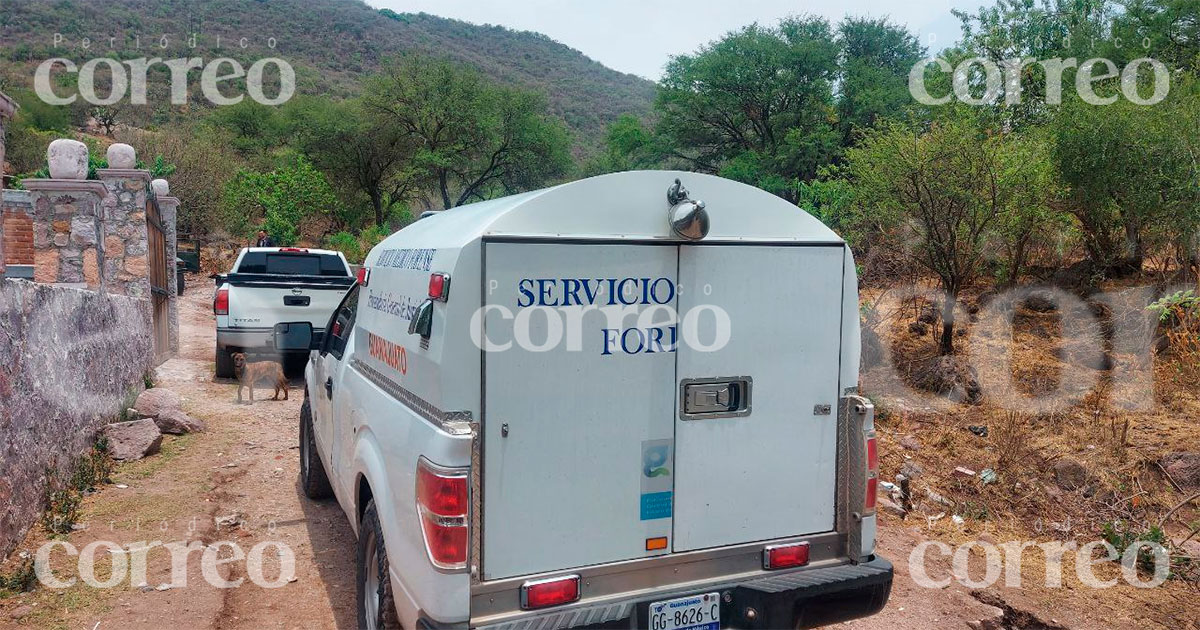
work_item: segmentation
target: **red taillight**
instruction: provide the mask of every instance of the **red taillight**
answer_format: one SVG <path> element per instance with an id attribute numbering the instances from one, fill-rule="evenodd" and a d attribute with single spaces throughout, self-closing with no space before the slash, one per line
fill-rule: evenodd
<path id="1" fill-rule="evenodd" d="M 303 248 L 289 247 L 282 247 L 277 251 L 284 252 L 296 252 L 307 253 L 308 249 Z"/>
<path id="2" fill-rule="evenodd" d="M 218 289 L 214 302 L 214 313 L 217 315 L 228 315 L 229 300 L 228 289 Z"/>
<path id="3" fill-rule="evenodd" d="M 525 582 L 521 587 L 520 594 L 521 607 L 526 610 L 544 608 L 574 602 L 580 598 L 580 578 L 577 574 L 570 576 Z"/>
<path id="4" fill-rule="evenodd" d="M 443 273 L 431 273 L 428 289 L 428 297 L 432 299 L 445 302 L 448 298 L 448 294 L 450 283 L 450 275 Z"/>
<path id="5" fill-rule="evenodd" d="M 466 471 L 462 469 L 441 469 L 421 458 L 418 465 L 416 490 L 417 500 L 425 542 L 429 557 L 434 566 L 443 569 L 463 569 L 466 565 L 468 538 L 467 518 L 468 508 L 468 480 Z"/>
<path id="6" fill-rule="evenodd" d="M 369 269 L 365 267 L 361 267 L 357 272 L 357 283 L 363 286 L 368 286 L 369 276 Z"/>
<path id="7" fill-rule="evenodd" d="M 763 568 L 769 570 L 789 568 L 807 565 L 809 561 L 809 545 L 806 541 L 801 543 L 774 546 L 764 549 L 763 558 Z"/>
<path id="8" fill-rule="evenodd" d="M 879 466 L 876 435 L 874 431 L 870 431 L 866 436 L 866 481 L 864 505 L 864 515 L 869 515 L 874 513 L 876 509 L 877 499 Z"/>

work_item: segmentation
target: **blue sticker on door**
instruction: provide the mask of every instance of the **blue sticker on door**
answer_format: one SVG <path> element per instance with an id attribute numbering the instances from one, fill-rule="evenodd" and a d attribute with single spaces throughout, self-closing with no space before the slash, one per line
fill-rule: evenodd
<path id="1" fill-rule="evenodd" d="M 642 441 L 640 517 L 642 521 L 672 517 L 673 497 L 673 481 L 672 477 L 673 457 L 673 439 L 668 439 Z"/>

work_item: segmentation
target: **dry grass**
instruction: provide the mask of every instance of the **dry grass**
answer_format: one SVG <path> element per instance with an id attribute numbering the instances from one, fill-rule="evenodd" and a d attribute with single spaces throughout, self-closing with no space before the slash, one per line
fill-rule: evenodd
<path id="1" fill-rule="evenodd" d="M 879 423 L 883 477 L 892 480 L 907 459 L 915 460 L 925 471 L 912 485 L 919 509 L 908 520 L 930 534 L 953 544 L 986 536 L 998 540 L 1075 540 L 1081 543 L 1101 539 L 1105 523 L 1119 520 L 1140 531 L 1148 530 L 1188 496 L 1169 481 L 1158 463 L 1165 453 L 1195 450 L 1200 407 L 1200 334 L 1177 332 L 1169 351 L 1153 357 L 1113 342 L 1113 326 L 1154 322 L 1135 301 L 1116 300 L 1105 308 L 1087 305 L 1093 317 L 1078 317 L 1079 313 L 1037 312 L 1016 304 L 1010 328 L 989 326 L 988 309 L 963 313 L 957 322 L 970 328 L 970 335 L 956 339 L 960 356 L 969 357 L 984 393 L 978 405 L 953 404 L 916 391 L 921 367 L 937 356 L 934 335 L 916 336 L 908 327 L 928 301 L 918 297 L 903 303 L 880 329 L 894 369 L 877 368 L 864 373 L 863 391 L 876 398 L 883 412 Z M 1072 597 L 1095 599 L 1084 604 L 1125 616 L 1134 614 L 1169 627 L 1178 627 L 1181 598 L 1195 597 L 1194 571 L 1180 570 L 1177 579 L 1158 589 L 1136 589 L 1126 586 L 1099 592 L 1084 588 L 1072 589 Z M 1200 522 L 1200 501 L 1194 501 L 1171 514 L 1163 525 L 1168 538 L 1180 543 Z M 1060 459 L 1078 460 L 1089 473 L 1084 488 L 1066 491 L 1056 484 L 1052 468 Z M 958 465 L 978 472 L 990 467 L 999 474 L 995 484 L 953 475 Z M 898 443 L 904 435 L 915 435 L 921 443 L 920 451 L 905 451 Z M 953 509 L 925 499 L 927 488 L 953 501 Z M 1046 563 L 1031 551 L 1026 559 L 1033 576 Z M 1064 594 L 1059 590 L 1034 593 L 1048 604 Z M 986 439 L 966 429 L 971 426 L 988 426 Z M 1037 397 L 1055 396 L 1055 404 L 1038 404 Z M 949 515 L 964 517 L 964 526 L 954 525 Z M 1075 575 L 1070 566 L 1064 566 L 1063 576 Z"/>

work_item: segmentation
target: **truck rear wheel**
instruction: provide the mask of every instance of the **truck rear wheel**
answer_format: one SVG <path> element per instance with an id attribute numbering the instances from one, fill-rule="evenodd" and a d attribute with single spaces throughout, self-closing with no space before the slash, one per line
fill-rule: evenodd
<path id="1" fill-rule="evenodd" d="M 300 468 L 300 481 L 306 496 L 311 499 L 318 500 L 328 498 L 332 493 L 331 486 L 322 462 L 317 452 L 312 427 L 311 406 L 307 394 L 301 408 L 299 434 Z"/>
<path id="2" fill-rule="evenodd" d="M 232 354 L 230 350 L 217 347 L 215 351 L 215 376 L 218 378 L 235 378 Z"/>
<path id="3" fill-rule="evenodd" d="M 375 503 L 372 499 L 367 505 L 360 528 L 357 547 L 358 627 L 370 630 L 394 630 L 400 628 L 391 586 L 388 560 L 381 526 L 378 517 Z"/>

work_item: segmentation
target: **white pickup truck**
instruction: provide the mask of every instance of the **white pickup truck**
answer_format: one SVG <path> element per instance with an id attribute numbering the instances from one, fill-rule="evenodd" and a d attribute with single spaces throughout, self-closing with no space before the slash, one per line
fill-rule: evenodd
<path id="1" fill-rule="evenodd" d="M 358 285 L 349 291 L 320 337 L 306 321 L 279 324 L 274 331 L 279 348 L 312 348 L 299 427 L 302 488 L 314 499 L 336 496 L 357 534 L 358 627 L 544 629 L 595 627 L 662 630 L 813 627 L 873 614 L 886 605 L 893 567 L 875 554 L 877 460 L 872 405 L 857 392 L 860 340 L 855 265 L 844 241 L 798 207 L 757 189 L 720 178 L 690 173 L 644 171 L 609 175 L 453 209 L 419 221 L 384 240 L 367 257 Z"/>
<path id="2" fill-rule="evenodd" d="M 348 289 L 354 284 L 354 279 L 343 255 L 337 251 L 288 247 L 255 247 L 242 249 L 231 271 L 214 277 L 217 285 L 213 305 L 216 322 L 215 372 L 218 378 L 234 377 L 232 354 L 236 352 L 262 353 L 277 356 L 279 351 L 273 347 L 272 329 L 278 322 L 309 321 L 319 332 Z"/>

